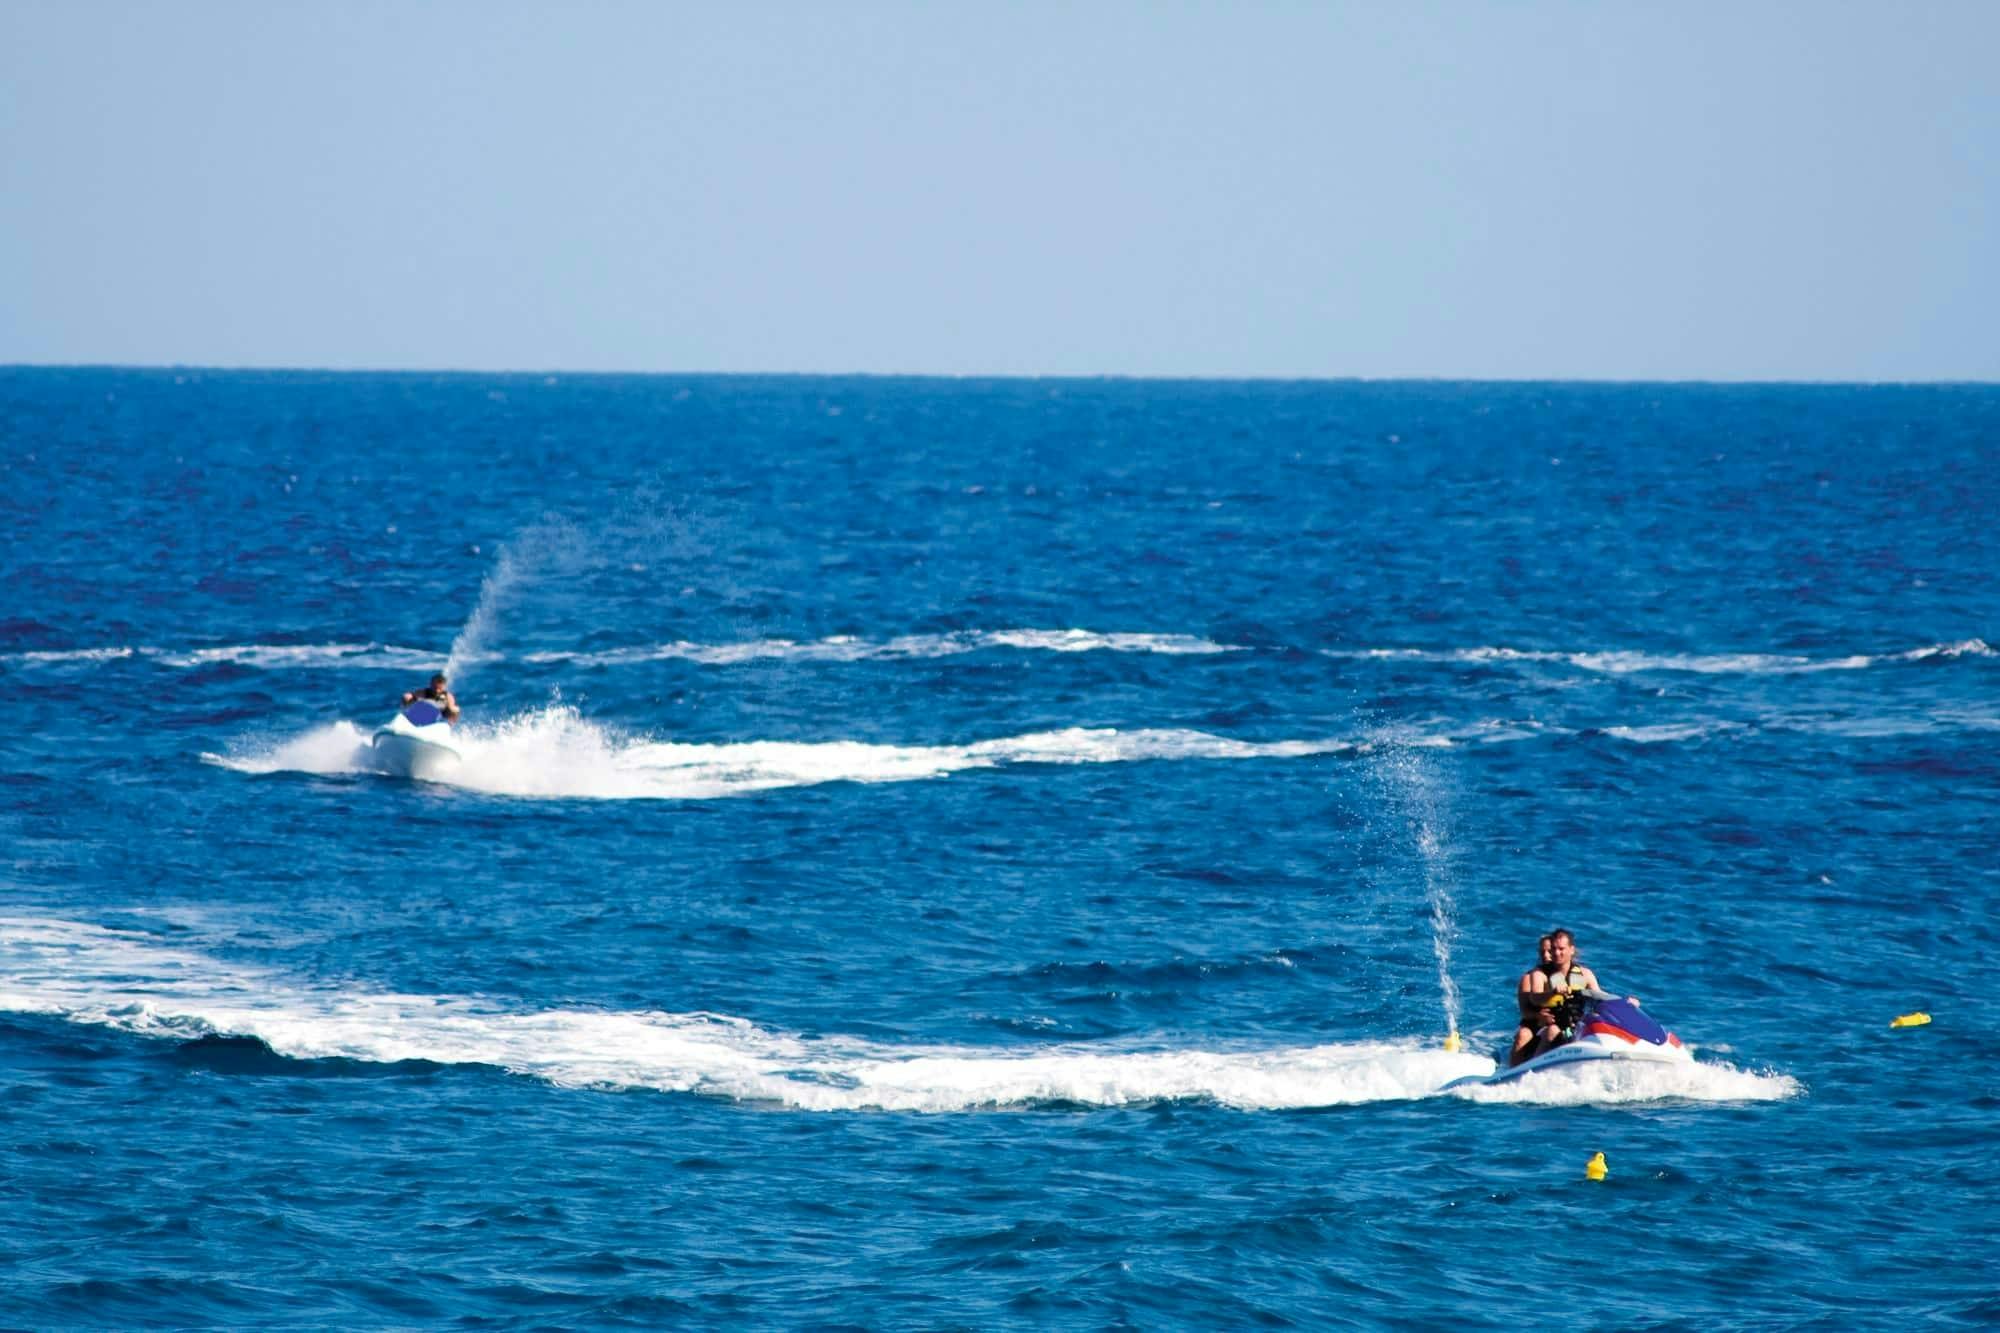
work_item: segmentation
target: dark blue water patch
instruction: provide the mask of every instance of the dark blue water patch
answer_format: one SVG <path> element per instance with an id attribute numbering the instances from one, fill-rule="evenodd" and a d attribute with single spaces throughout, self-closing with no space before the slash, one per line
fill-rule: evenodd
<path id="1" fill-rule="evenodd" d="M 28 618 L 8 616 L 0 619 L 0 644 L 12 649 L 49 649 L 59 645 L 61 634 L 57 627 Z"/>

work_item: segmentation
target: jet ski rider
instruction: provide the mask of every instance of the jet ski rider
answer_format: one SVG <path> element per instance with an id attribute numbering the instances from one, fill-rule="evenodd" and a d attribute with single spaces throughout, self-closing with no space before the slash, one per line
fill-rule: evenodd
<path id="1" fill-rule="evenodd" d="M 1521 977 L 1517 985 L 1517 1002 L 1520 1018 L 1510 1055 L 1510 1065 L 1519 1063 L 1524 1057 L 1521 1053 L 1536 1042 L 1551 1017 L 1533 988 L 1546 985 L 1547 976 L 1554 968 L 1550 935 L 1544 934 L 1538 939 L 1538 964 Z"/>
<path id="2" fill-rule="evenodd" d="M 1584 998 L 1607 999 L 1612 997 L 1600 987 L 1593 971 L 1577 962 L 1574 936 L 1566 929 L 1553 930 L 1546 938 L 1546 962 L 1522 976 L 1516 993 L 1522 1019 L 1508 1063 L 1516 1066 L 1572 1039 Z"/>
<path id="3" fill-rule="evenodd" d="M 460 710 L 450 689 L 447 676 L 441 672 L 432 675 L 427 686 L 419 690 L 405 692 L 402 696 L 402 706 L 406 707 L 420 699 L 436 704 L 445 722 L 455 723 L 459 720 Z"/>

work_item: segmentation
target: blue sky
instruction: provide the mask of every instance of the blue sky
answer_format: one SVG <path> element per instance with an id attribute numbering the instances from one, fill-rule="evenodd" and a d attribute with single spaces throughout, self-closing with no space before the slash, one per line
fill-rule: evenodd
<path id="1" fill-rule="evenodd" d="M 584 370 L 1669 379 L 1999 379 L 2000 4 L 768 4 L 45 4 L 0 4 L 0 362 Z"/>

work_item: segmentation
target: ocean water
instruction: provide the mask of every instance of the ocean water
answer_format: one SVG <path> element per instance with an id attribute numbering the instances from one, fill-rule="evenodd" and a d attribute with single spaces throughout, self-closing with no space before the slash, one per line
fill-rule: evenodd
<path id="1" fill-rule="evenodd" d="M 1999 390 L 1986 387 L 1760 387 L 278 374 L 6 369 L 0 383 L 0 1113 L 0 1323 L 10 1325 L 1131 1327 L 1501 1325 L 1539 1316 L 1611 1327 L 1980 1326 L 1999 1320 L 2000 1049 L 1990 1032 L 2000 868 Z M 1553 924 L 1695 1049 L 1692 1069 L 1596 1068 L 1465 1091 L 1512 1029 L 1511 986 Z M 458 775 L 417 784 L 374 773 L 367 744 L 400 693 L 449 660 L 465 715 Z"/>

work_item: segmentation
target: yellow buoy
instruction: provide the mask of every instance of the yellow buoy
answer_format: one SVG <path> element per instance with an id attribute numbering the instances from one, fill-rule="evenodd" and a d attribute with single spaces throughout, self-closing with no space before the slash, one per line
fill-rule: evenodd
<path id="1" fill-rule="evenodd" d="M 1899 1016 L 1893 1019 L 1889 1025 L 1893 1028 L 1903 1028 L 1920 1026 L 1929 1024 L 1932 1020 L 1928 1013 L 1920 1012 L 1915 1012 Z"/>
<path id="2" fill-rule="evenodd" d="M 1446 1038 L 1442 1048 L 1449 1053 L 1457 1053 L 1461 1048 L 1461 1040 L 1457 1032 L 1451 1032 Z"/>
<path id="3" fill-rule="evenodd" d="M 1593 1155 L 1586 1166 L 1586 1178 L 1595 1181 L 1601 1181 L 1606 1178 L 1607 1166 L 1604 1154 L 1600 1151 Z"/>

